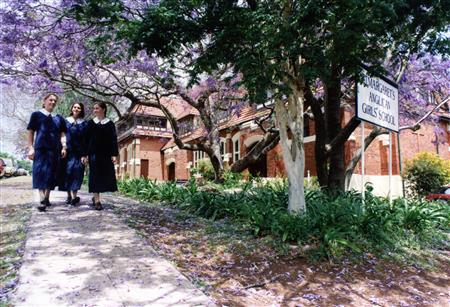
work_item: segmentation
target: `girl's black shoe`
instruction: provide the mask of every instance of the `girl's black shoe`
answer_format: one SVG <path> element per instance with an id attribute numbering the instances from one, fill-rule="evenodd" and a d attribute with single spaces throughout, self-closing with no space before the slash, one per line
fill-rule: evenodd
<path id="1" fill-rule="evenodd" d="M 38 211 L 43 212 L 47 211 L 46 210 L 46 203 L 44 199 L 43 201 L 41 201 L 39 205 L 37 207 Z"/>
<path id="2" fill-rule="evenodd" d="M 78 197 L 74 197 L 76 198 L 72 199 L 71 204 L 72 206 L 76 206 L 80 201 L 80 198 Z"/>
<path id="3" fill-rule="evenodd" d="M 67 204 L 71 204 L 72 202 L 72 197 L 70 196 L 68 196 L 65 203 Z"/>
<path id="4" fill-rule="evenodd" d="M 42 202 L 44 202 L 46 207 L 50 207 L 51 206 L 51 202 L 50 204 L 49 199 L 44 199 L 44 201 Z"/>
<path id="5" fill-rule="evenodd" d="M 95 203 L 94 208 L 96 210 L 102 210 L 103 208 L 102 204 L 100 202 L 96 202 L 98 203 Z"/>

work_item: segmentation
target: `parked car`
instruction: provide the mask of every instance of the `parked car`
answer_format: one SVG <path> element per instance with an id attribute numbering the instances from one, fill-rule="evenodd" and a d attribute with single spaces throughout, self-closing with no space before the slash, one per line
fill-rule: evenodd
<path id="1" fill-rule="evenodd" d="M 14 175 L 16 171 L 16 167 L 14 166 L 13 161 L 11 158 L 2 158 L 2 161 L 3 159 L 5 165 L 4 168 L 4 177 L 10 177 Z"/>
<path id="2" fill-rule="evenodd" d="M 426 196 L 426 199 L 431 200 L 445 200 L 450 203 L 450 185 L 446 186 L 444 186 L 439 188 L 435 193 L 432 193 Z"/>
<path id="3" fill-rule="evenodd" d="M 29 172 L 23 168 L 19 168 L 21 167 L 17 168 L 14 174 L 14 176 L 25 176 L 29 175 Z"/>
<path id="4" fill-rule="evenodd" d="M 0 178 L 2 178 L 4 176 L 6 164 L 2 158 L 0 158 Z"/>

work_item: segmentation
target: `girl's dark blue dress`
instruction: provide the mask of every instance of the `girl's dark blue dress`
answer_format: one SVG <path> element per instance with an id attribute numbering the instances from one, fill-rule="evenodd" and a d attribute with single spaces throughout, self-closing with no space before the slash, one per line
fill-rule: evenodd
<path id="1" fill-rule="evenodd" d="M 86 135 L 87 139 L 86 152 L 89 157 L 89 192 L 93 193 L 110 192 L 117 191 L 117 186 L 114 165 L 111 159 L 112 156 L 118 156 L 118 148 L 116 130 L 113 122 L 106 118 L 100 121 L 96 118 L 88 121 L 86 129 Z"/>
<path id="2" fill-rule="evenodd" d="M 61 170 L 61 151 L 62 147 L 61 142 L 61 133 L 66 131 L 65 119 L 59 115 L 52 114 L 44 109 L 32 113 L 26 130 L 31 130 L 35 132 L 34 149 L 35 151 L 32 172 L 33 178 L 33 188 L 43 190 L 47 189 L 52 190 L 61 183 L 58 181 Z"/>
<path id="3" fill-rule="evenodd" d="M 81 161 L 81 157 L 83 156 L 85 144 L 85 135 L 87 122 L 80 119 L 76 120 L 72 117 L 68 117 L 65 122 L 67 131 L 66 133 L 67 153 L 67 157 L 63 161 L 65 168 L 63 179 L 64 185 L 60 190 L 69 191 L 76 191 L 80 190 L 83 180 L 85 168 Z"/>

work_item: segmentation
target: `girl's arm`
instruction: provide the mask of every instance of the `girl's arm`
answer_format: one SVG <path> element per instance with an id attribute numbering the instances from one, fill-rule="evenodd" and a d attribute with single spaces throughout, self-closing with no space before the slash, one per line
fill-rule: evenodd
<path id="1" fill-rule="evenodd" d="M 118 149 L 117 135 L 114 123 L 112 126 L 112 141 L 111 156 L 113 163 L 117 163 Z"/>
<path id="2" fill-rule="evenodd" d="M 82 158 L 81 160 L 83 164 L 87 164 L 88 162 L 88 148 L 90 140 L 89 139 L 91 135 L 90 124 L 88 121 L 84 127 L 83 126 L 82 133 L 82 141 L 81 150 Z"/>
<path id="3" fill-rule="evenodd" d="M 65 158 L 67 154 L 66 147 L 67 149 L 66 144 L 66 137 L 65 132 L 61 132 L 61 142 L 62 146 L 61 155 L 62 158 Z"/>
<path id="4" fill-rule="evenodd" d="M 27 155 L 30 160 L 34 160 L 34 146 L 33 148 L 34 140 L 34 131 L 32 130 L 28 130 L 28 155 Z"/>

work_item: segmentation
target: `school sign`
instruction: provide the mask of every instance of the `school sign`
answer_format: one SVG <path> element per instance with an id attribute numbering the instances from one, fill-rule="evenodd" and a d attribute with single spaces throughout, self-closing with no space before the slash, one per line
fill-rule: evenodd
<path id="1" fill-rule="evenodd" d="M 356 108 L 356 117 L 360 119 L 395 132 L 399 132 L 398 92 L 398 86 L 392 81 L 386 78 L 382 77 L 369 76 L 366 70 L 363 68 L 362 79 L 357 83 Z"/>

